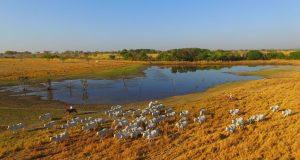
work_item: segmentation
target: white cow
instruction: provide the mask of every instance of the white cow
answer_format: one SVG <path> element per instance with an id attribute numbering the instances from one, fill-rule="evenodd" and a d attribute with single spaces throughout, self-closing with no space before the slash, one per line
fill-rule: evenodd
<path id="1" fill-rule="evenodd" d="M 44 114 L 40 116 L 39 117 L 40 120 L 44 120 L 45 121 L 51 119 L 52 116 L 51 113 L 48 113 Z"/>
<path id="2" fill-rule="evenodd" d="M 237 115 L 238 113 L 239 115 L 240 110 L 238 109 L 232 109 L 228 111 L 230 112 L 229 113 L 233 116 Z"/>
<path id="3" fill-rule="evenodd" d="M 150 134 L 147 135 L 147 139 L 150 140 L 158 136 L 159 136 L 159 130 L 157 129 L 153 129 L 155 130 L 150 130 Z"/>
<path id="4" fill-rule="evenodd" d="M 125 139 L 129 137 L 129 134 L 126 132 L 118 131 L 120 132 L 117 132 L 114 134 L 114 138 L 121 139 Z"/>
<path id="5" fill-rule="evenodd" d="M 82 122 L 80 123 L 87 123 L 95 119 L 91 117 L 86 117 L 80 121 Z"/>
<path id="6" fill-rule="evenodd" d="M 228 125 L 225 129 L 225 131 L 229 133 L 233 133 L 236 129 L 236 125 L 235 124 L 232 124 Z"/>
<path id="7" fill-rule="evenodd" d="M 249 120 L 248 118 L 248 123 L 251 124 L 255 122 L 263 121 L 265 119 L 265 115 L 261 114 L 257 114 L 257 115 L 250 116 Z"/>
<path id="8" fill-rule="evenodd" d="M 82 130 L 85 130 L 87 132 L 92 129 L 95 129 L 97 126 L 97 122 L 92 121 L 88 123 L 84 126 L 82 126 Z"/>
<path id="9" fill-rule="evenodd" d="M 172 111 L 174 112 L 171 112 L 166 114 L 168 118 L 169 117 L 173 117 L 176 116 L 176 112 Z"/>
<path id="10" fill-rule="evenodd" d="M 236 127 L 244 127 L 244 121 L 242 117 L 238 117 L 240 118 L 237 118 L 233 120 L 232 119 L 232 124 L 235 124 Z"/>
<path id="11" fill-rule="evenodd" d="M 180 113 L 181 118 L 182 117 L 186 117 L 190 114 L 188 110 L 186 110 L 181 112 Z"/>
<path id="12" fill-rule="evenodd" d="M 275 106 L 272 106 L 269 108 L 273 111 L 271 112 L 275 112 L 279 110 L 279 106 L 277 105 L 273 105 Z"/>
<path id="13" fill-rule="evenodd" d="M 7 129 L 12 131 L 15 132 L 16 130 L 23 129 L 25 128 L 24 124 L 20 123 L 16 123 L 18 124 L 9 125 L 7 128 Z"/>
<path id="14" fill-rule="evenodd" d="M 94 122 L 101 124 L 101 125 L 106 122 L 107 122 L 107 120 L 103 118 L 97 118 L 93 120 L 96 121 Z"/>
<path id="15" fill-rule="evenodd" d="M 290 116 L 292 114 L 292 110 L 291 109 L 287 109 L 283 111 L 282 110 L 282 115 L 285 117 Z"/>
<path id="16" fill-rule="evenodd" d="M 200 124 L 204 122 L 206 120 L 206 116 L 205 115 L 201 115 L 198 117 L 194 118 L 194 122 L 200 123 Z"/>
<path id="17" fill-rule="evenodd" d="M 206 110 L 202 108 L 199 113 L 200 116 L 205 115 L 206 111 Z"/>
<path id="18" fill-rule="evenodd" d="M 182 129 L 183 129 L 187 127 L 188 125 L 188 121 L 187 120 L 183 120 L 178 122 L 174 125 L 179 129 L 177 130 Z"/>
<path id="19" fill-rule="evenodd" d="M 53 137 L 50 137 L 50 142 L 55 142 L 56 143 L 60 141 L 61 140 L 63 140 L 69 137 L 69 135 L 67 131 L 64 132 Z"/>
<path id="20" fill-rule="evenodd" d="M 73 118 L 69 121 L 66 123 L 72 122 L 81 123 L 81 121 L 79 117 L 74 117 L 76 118 Z"/>
<path id="21" fill-rule="evenodd" d="M 97 132 L 96 135 L 100 137 L 102 139 L 103 138 L 111 132 L 111 129 L 107 128 L 103 128 L 103 129 Z"/>
<path id="22" fill-rule="evenodd" d="M 53 128 L 55 126 L 56 122 L 55 121 L 51 121 L 51 122 L 44 124 L 44 128 L 48 128 L 46 129 Z"/>
<path id="23" fill-rule="evenodd" d="M 70 121 L 65 124 L 61 125 L 62 130 L 63 129 L 67 129 L 73 127 L 77 125 L 77 122 L 73 121 Z"/>

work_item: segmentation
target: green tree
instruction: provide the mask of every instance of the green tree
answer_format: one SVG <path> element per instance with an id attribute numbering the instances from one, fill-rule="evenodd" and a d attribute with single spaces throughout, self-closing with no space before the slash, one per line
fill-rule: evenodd
<path id="1" fill-rule="evenodd" d="M 290 59 L 294 59 L 299 60 L 300 58 L 300 51 L 296 52 L 294 52 L 290 53 L 289 58 Z"/>
<path id="2" fill-rule="evenodd" d="M 278 51 L 273 50 L 269 52 L 264 55 L 264 59 L 283 59 L 287 57 L 281 52 L 278 52 Z"/>
<path id="3" fill-rule="evenodd" d="M 248 51 L 246 54 L 247 61 L 248 60 L 263 60 L 264 58 L 264 57 L 263 53 L 257 50 L 250 50 L 252 51 Z"/>

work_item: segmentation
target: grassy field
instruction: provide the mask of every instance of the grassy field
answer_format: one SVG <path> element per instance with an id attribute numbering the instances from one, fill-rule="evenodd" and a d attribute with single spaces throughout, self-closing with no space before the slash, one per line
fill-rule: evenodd
<path id="1" fill-rule="evenodd" d="M 144 67 L 142 63 L 126 61 L 92 60 L 89 61 L 77 59 L 70 59 L 63 62 L 56 59 L 52 60 L 28 58 L 22 60 L 18 59 L 0 59 L 0 85 L 4 85 L 13 84 L 19 83 L 19 78 L 22 77 L 27 76 L 31 82 L 40 81 L 38 82 L 45 81 L 49 78 L 53 80 L 65 79 L 72 78 L 104 78 L 127 77 L 134 76 L 141 74 Z"/>
<path id="2" fill-rule="evenodd" d="M 58 144 L 49 143 L 49 137 L 64 130 L 58 129 L 52 129 L 48 130 L 40 129 L 42 124 L 37 118 L 41 113 L 50 112 L 55 115 L 55 119 L 62 123 L 71 118 L 64 112 L 68 105 L 60 102 L 50 101 L 43 101 L 36 97 L 11 97 L 4 93 L 0 93 L 0 159 L 63 159 L 67 157 L 71 159 L 85 159 L 89 158 L 94 159 L 300 159 L 300 115 L 299 113 L 300 101 L 299 97 L 300 93 L 300 67 L 293 66 L 269 69 L 261 71 L 241 74 L 267 76 L 267 79 L 250 81 L 243 81 L 225 84 L 210 89 L 205 92 L 167 98 L 160 100 L 164 104 L 173 108 L 178 111 L 185 109 L 191 110 L 193 116 L 199 113 L 199 109 L 203 107 L 207 109 L 210 115 L 205 123 L 200 125 L 191 123 L 185 131 L 178 131 L 173 124 L 166 123 L 162 125 L 164 132 L 159 138 L 150 142 L 140 138 L 133 140 L 118 140 L 111 138 L 106 138 L 101 140 L 95 135 L 95 131 L 88 133 L 82 132 L 79 127 L 72 129 L 70 137 L 68 140 Z M 225 134 L 225 126 L 231 123 L 232 118 L 228 111 L 233 108 L 238 108 L 242 110 L 242 117 L 247 118 L 252 115 L 262 113 L 267 115 L 267 120 L 247 127 L 229 136 Z M 80 112 L 79 117 L 93 116 L 98 117 L 103 115 L 103 110 L 105 110 L 110 106 L 90 105 L 85 107 L 77 106 Z M 29 127 L 24 131 L 13 134 L 4 130 L 6 125 L 18 122 L 23 122 Z M 276 104 L 280 105 L 282 109 L 290 108 L 295 112 L 292 116 L 283 118 L 280 112 L 274 113 L 270 112 L 269 107 Z M 126 105 L 129 108 L 145 106 L 148 102 L 139 102 Z M 232 93 L 238 100 L 230 101 L 225 98 L 228 93 Z M 109 73 L 101 72 L 106 76 L 111 76 Z M 128 67 L 130 72 L 136 69 Z M 117 70 L 116 72 L 126 72 Z"/>

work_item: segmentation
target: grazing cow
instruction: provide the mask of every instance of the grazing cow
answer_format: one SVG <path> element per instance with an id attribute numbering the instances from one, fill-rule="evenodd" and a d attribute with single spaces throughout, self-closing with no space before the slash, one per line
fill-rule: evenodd
<path id="1" fill-rule="evenodd" d="M 66 129 L 76 126 L 78 123 L 74 121 L 70 121 L 65 124 L 61 125 L 62 130 L 63 129 Z"/>
<path id="2" fill-rule="evenodd" d="M 178 130 L 186 128 L 188 125 L 188 121 L 187 120 L 183 120 L 178 122 L 174 125 L 178 128 Z"/>
<path id="3" fill-rule="evenodd" d="M 151 140 L 156 137 L 159 136 L 160 132 L 159 129 L 152 129 L 154 130 L 147 129 L 146 131 L 142 132 L 142 137 L 147 139 L 150 140 Z"/>
<path id="4" fill-rule="evenodd" d="M 186 117 L 190 114 L 188 110 L 186 110 L 181 112 L 180 113 L 181 118 L 182 117 Z"/>
<path id="5" fill-rule="evenodd" d="M 199 113 L 200 116 L 205 115 L 206 111 L 206 110 L 202 108 Z"/>
<path id="6" fill-rule="evenodd" d="M 156 117 L 160 115 L 160 111 L 158 110 L 153 110 L 152 115 L 154 117 Z"/>
<path id="7" fill-rule="evenodd" d="M 74 122 L 78 124 L 82 122 L 81 121 L 79 117 L 74 117 L 76 118 L 73 118 L 69 121 L 66 123 Z"/>
<path id="8" fill-rule="evenodd" d="M 235 124 L 232 124 L 228 125 L 225 129 L 225 131 L 229 133 L 233 133 L 236 129 L 236 125 Z"/>
<path id="9" fill-rule="evenodd" d="M 285 117 L 290 116 L 292 114 L 292 110 L 291 109 L 287 109 L 283 111 L 282 110 L 282 115 Z"/>
<path id="10" fill-rule="evenodd" d="M 114 134 L 114 138 L 121 139 L 125 139 L 129 137 L 129 134 L 126 132 L 118 131 L 120 132 L 118 132 Z"/>
<path id="11" fill-rule="evenodd" d="M 102 139 L 103 138 L 111 132 L 112 130 L 107 128 L 103 128 L 103 129 L 97 132 L 96 135 L 100 137 Z"/>
<path id="12" fill-rule="evenodd" d="M 159 129 L 153 129 L 155 130 L 150 130 L 149 133 L 146 138 L 149 140 L 150 140 L 158 136 L 159 136 L 159 132 L 160 134 Z"/>
<path id="13" fill-rule="evenodd" d="M 255 121 L 257 122 L 265 120 L 265 115 L 261 114 L 257 114 L 259 115 L 256 115 L 256 117 Z"/>
<path id="14" fill-rule="evenodd" d="M 242 117 L 238 117 L 240 118 L 237 118 L 233 120 L 232 119 L 232 124 L 235 124 L 236 127 L 240 127 L 240 128 L 244 126 L 244 122 Z"/>
<path id="15" fill-rule="evenodd" d="M 166 114 L 174 112 L 175 111 L 171 108 L 169 108 L 165 110 L 165 112 Z"/>
<path id="16" fill-rule="evenodd" d="M 83 125 L 82 130 L 85 130 L 87 132 L 92 129 L 95 129 L 97 126 L 97 122 L 91 121 L 93 122 L 87 123 L 84 127 Z"/>
<path id="17" fill-rule="evenodd" d="M 92 117 L 86 117 L 80 121 L 82 122 L 80 123 L 87 123 L 94 120 Z"/>
<path id="18" fill-rule="evenodd" d="M 61 140 L 63 140 L 69 137 L 69 135 L 67 131 L 66 131 L 62 133 L 57 135 L 54 137 L 50 137 L 50 142 L 55 142 L 56 143 L 60 141 Z"/>
<path id="19" fill-rule="evenodd" d="M 206 120 L 206 116 L 205 115 L 201 115 L 198 117 L 194 118 L 194 122 L 197 122 L 201 124 L 202 123 Z"/>
<path id="20" fill-rule="evenodd" d="M 168 118 L 169 117 L 173 117 L 176 116 L 176 112 L 172 111 L 174 112 L 171 112 L 166 114 Z"/>
<path id="21" fill-rule="evenodd" d="M 97 118 L 93 120 L 96 121 L 94 122 L 101 124 L 101 125 L 106 122 L 108 121 L 102 118 Z"/>
<path id="22" fill-rule="evenodd" d="M 51 122 L 44 124 L 44 128 L 48 128 L 47 129 L 54 127 L 54 125 L 57 123 L 55 121 L 51 121 Z"/>
<path id="23" fill-rule="evenodd" d="M 23 129 L 25 128 L 24 124 L 20 123 L 15 124 L 11 125 L 10 125 L 6 128 L 9 130 L 13 131 L 13 134 L 16 130 Z"/>
<path id="24" fill-rule="evenodd" d="M 255 115 L 251 116 L 248 120 L 248 123 L 251 124 L 255 122 L 263 121 L 265 119 L 265 115 L 261 114 L 257 114 L 259 115 Z"/>
<path id="25" fill-rule="evenodd" d="M 275 112 L 279 110 L 279 106 L 277 105 L 273 105 L 275 106 L 272 106 L 269 108 L 273 111 L 271 112 Z"/>
<path id="26" fill-rule="evenodd" d="M 44 114 L 40 116 L 39 117 L 40 120 L 44 120 L 45 121 L 51 119 L 52 116 L 51 113 L 48 113 Z"/>
<path id="27" fill-rule="evenodd" d="M 146 129 L 154 129 L 156 127 L 156 123 L 150 122 L 151 123 L 147 124 Z"/>
<path id="28" fill-rule="evenodd" d="M 229 113 L 233 116 L 237 115 L 238 113 L 239 115 L 240 110 L 238 109 L 232 109 L 228 111 L 230 112 Z"/>
<path id="29" fill-rule="evenodd" d="M 155 102 L 151 101 L 150 102 L 148 106 L 150 108 L 154 106 L 155 106 L 159 105 L 158 101 L 153 101 Z"/>

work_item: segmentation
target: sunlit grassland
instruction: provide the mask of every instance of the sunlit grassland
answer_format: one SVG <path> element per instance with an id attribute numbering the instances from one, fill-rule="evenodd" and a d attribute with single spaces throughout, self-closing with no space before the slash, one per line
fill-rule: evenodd
<path id="1" fill-rule="evenodd" d="M 299 67 L 291 66 L 280 66 L 282 67 L 277 67 L 268 69 L 260 70 L 261 71 L 247 72 L 243 72 L 235 73 L 235 74 L 243 76 L 261 76 L 269 78 L 273 78 L 277 77 L 278 78 L 283 77 L 281 78 L 294 77 L 300 77 L 300 69 Z"/>
<path id="2" fill-rule="evenodd" d="M 138 74 L 137 72 L 141 73 L 141 69 L 143 68 L 143 64 L 135 62 L 126 61 L 122 61 L 116 60 L 117 61 L 105 60 L 91 60 L 87 61 L 82 59 L 69 59 L 63 62 L 57 59 L 51 60 L 42 59 L 36 58 L 28 58 L 23 60 L 17 59 L 0 59 L 0 85 L 16 84 L 20 82 L 19 79 L 22 77 L 28 77 L 28 82 L 44 82 L 48 79 L 55 80 L 59 80 L 73 78 L 91 78 L 89 77 L 98 78 L 107 78 L 107 79 L 126 76 L 134 75 Z"/>
<path id="3" fill-rule="evenodd" d="M 77 127 L 71 130 L 69 139 L 58 144 L 49 143 L 49 137 L 62 132 L 62 129 L 53 129 L 49 130 L 39 129 L 43 123 L 38 120 L 38 114 L 49 112 L 55 114 L 54 118 L 62 124 L 72 117 L 65 113 L 66 104 L 53 101 L 42 101 L 35 97 L 9 97 L 4 93 L 0 94 L 0 115 L 1 120 L 0 141 L 0 158 L 15 159 L 21 159 L 25 157 L 29 159 L 41 158 L 48 159 L 63 159 L 67 157 L 71 159 L 85 159 L 89 158 L 100 159 L 300 159 L 300 143 L 299 139 L 300 127 L 300 116 L 299 111 L 300 103 L 299 94 L 300 88 L 299 67 L 295 66 L 268 69 L 247 74 L 269 77 L 268 79 L 248 81 L 243 81 L 225 84 L 209 89 L 204 92 L 172 97 L 160 100 L 164 104 L 178 111 L 188 108 L 192 113 L 192 117 L 198 114 L 200 108 L 206 108 L 209 116 L 205 124 L 191 124 L 185 131 L 177 131 L 173 122 L 161 124 L 161 128 L 164 132 L 157 140 L 148 141 L 141 138 L 132 140 L 118 140 L 111 137 L 100 140 L 96 135 L 96 130 L 86 134 Z M 267 120 L 247 127 L 229 136 L 222 137 L 226 125 L 230 124 L 233 117 L 227 111 L 233 108 L 240 108 L 243 112 L 242 117 L 247 118 L 252 115 L 262 113 L 267 115 Z M 78 109 L 80 113 L 75 116 L 86 117 L 90 116 L 97 117 L 103 117 L 103 111 L 110 106 L 90 105 L 84 106 L 78 105 Z M 28 131 L 13 133 L 3 130 L 5 126 L 17 122 L 22 122 L 28 125 L 32 125 Z M 107 69 L 106 72 L 96 73 L 107 77 L 116 74 L 108 72 L 115 72 L 122 75 L 127 72 L 139 71 L 138 67 L 125 66 L 126 69 Z M 289 117 L 283 118 L 280 112 L 274 113 L 270 112 L 269 106 L 279 104 L 282 109 L 291 109 L 296 113 Z M 148 102 L 139 102 L 125 105 L 127 107 L 145 107 Z M 239 100 L 235 101 L 229 101 L 225 98 L 228 93 L 232 93 Z"/>
<path id="4" fill-rule="evenodd" d="M 206 92 L 182 96 L 173 97 L 161 100 L 165 104 L 179 111 L 183 109 L 188 109 L 192 112 L 192 116 L 196 115 L 201 107 L 205 107 L 210 115 L 204 124 L 191 124 L 185 131 L 177 131 L 173 122 L 162 124 L 160 128 L 164 131 L 159 138 L 150 142 L 141 138 L 134 140 L 118 140 L 111 138 L 106 138 L 102 140 L 96 137 L 95 132 L 85 133 L 81 131 L 78 127 L 71 130 L 71 134 L 69 139 L 58 144 L 49 143 L 49 137 L 64 131 L 60 129 L 52 130 L 40 130 L 19 132 L 14 135 L 6 131 L 1 138 L 0 146 L 0 150 L 5 153 L 5 157 L 16 157 L 16 155 L 29 158 L 44 158 L 61 159 L 65 157 L 82 159 L 90 157 L 98 159 L 137 159 L 141 158 L 150 159 L 207 159 L 273 159 L 294 159 L 299 157 L 299 141 L 297 137 L 299 130 L 299 108 L 300 102 L 298 98 L 300 83 L 293 78 L 276 78 L 260 80 L 240 82 L 231 84 L 227 84 L 211 89 Z M 231 123 L 232 116 L 228 114 L 228 110 L 236 107 L 241 109 L 244 113 L 239 116 L 248 117 L 252 115 L 262 113 L 267 115 L 267 120 L 247 127 L 225 138 L 220 138 L 222 134 L 226 134 L 224 130 L 225 126 Z M 289 117 L 283 118 L 280 112 L 274 113 L 270 112 L 269 107 L 275 104 L 281 105 L 281 109 L 290 108 L 296 113 Z M 232 93 L 240 100 L 236 101 L 227 101 L 224 95 L 228 93 Z M 138 106 L 145 106 L 147 102 L 141 102 Z M 65 114 L 60 121 L 68 119 Z M 12 145 L 8 141 L 17 144 Z"/>
<path id="5" fill-rule="evenodd" d="M 130 77 L 134 77 L 143 75 L 142 71 L 144 68 L 144 66 L 140 65 L 133 65 L 135 66 L 130 66 L 118 68 L 104 71 L 96 72 L 95 72 L 94 76 L 96 77 L 105 78 L 109 77 L 110 78 L 115 78 L 119 77 L 122 78 L 126 77 L 126 78 Z"/>

